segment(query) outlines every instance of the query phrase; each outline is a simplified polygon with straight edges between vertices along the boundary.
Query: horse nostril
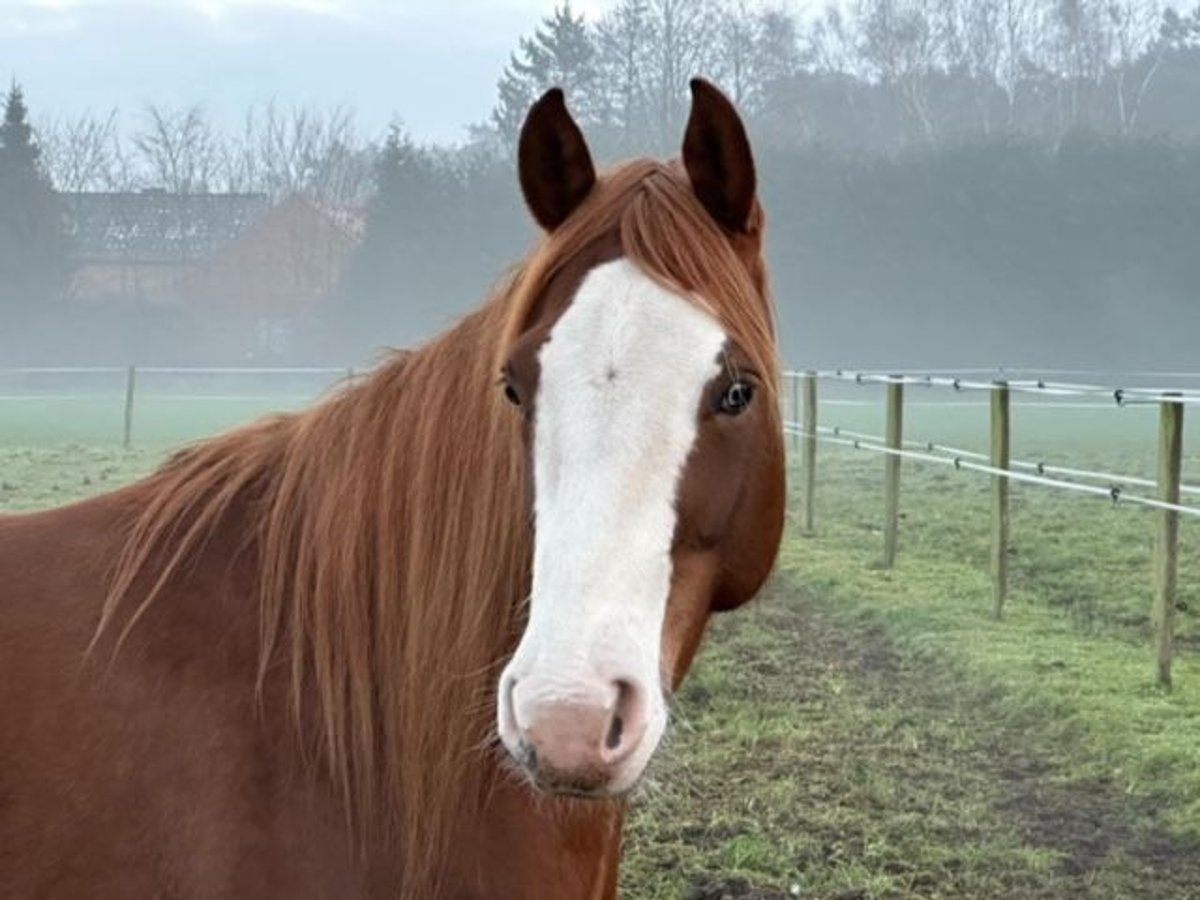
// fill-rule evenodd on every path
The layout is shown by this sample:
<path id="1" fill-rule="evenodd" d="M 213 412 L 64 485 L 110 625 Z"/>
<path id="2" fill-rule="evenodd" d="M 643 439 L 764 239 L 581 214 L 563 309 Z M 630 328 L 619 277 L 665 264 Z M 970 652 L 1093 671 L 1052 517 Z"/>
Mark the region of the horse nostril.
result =
<path id="1" fill-rule="evenodd" d="M 522 741 L 519 746 L 517 755 L 518 761 L 526 770 L 532 773 L 536 772 L 538 767 L 538 761 L 536 749 L 528 743 Z"/>
<path id="2" fill-rule="evenodd" d="M 501 719 L 505 746 L 512 758 L 537 785 L 544 787 L 565 786 L 591 790 L 614 778 L 638 777 L 627 763 L 640 760 L 638 768 L 654 748 L 645 742 L 651 720 L 648 694 L 641 682 L 633 679 L 579 679 L 578 696 L 565 698 L 551 694 L 551 689 L 562 689 L 553 683 L 547 687 L 533 678 L 521 680 L 519 693 L 512 697 L 513 683 L 506 679 L 501 686 Z"/>
<path id="3" fill-rule="evenodd" d="M 611 750 L 615 750 L 620 744 L 623 728 L 623 722 L 620 715 L 614 715 L 605 742 L 607 749 Z"/>
<path id="4" fill-rule="evenodd" d="M 636 682 L 622 679 L 614 682 L 617 692 L 617 698 L 604 740 L 604 753 L 610 762 L 616 763 L 634 750 L 644 735 L 646 713 L 644 696 Z"/>

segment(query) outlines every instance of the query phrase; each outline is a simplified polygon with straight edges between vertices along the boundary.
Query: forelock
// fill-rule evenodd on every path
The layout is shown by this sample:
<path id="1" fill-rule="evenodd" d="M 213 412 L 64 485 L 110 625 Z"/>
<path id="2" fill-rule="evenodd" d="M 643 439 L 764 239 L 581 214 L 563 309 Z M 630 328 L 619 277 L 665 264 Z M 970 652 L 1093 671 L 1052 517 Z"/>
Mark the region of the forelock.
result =
<path id="1" fill-rule="evenodd" d="M 743 351 L 771 391 L 777 391 L 779 371 L 772 306 L 762 259 L 762 210 L 756 203 L 747 235 L 730 235 L 722 231 L 697 200 L 681 165 L 645 159 L 628 162 L 603 173 L 589 197 L 559 229 L 546 236 L 509 287 L 508 322 L 501 350 L 503 356 L 529 324 L 530 316 L 556 273 L 597 241 L 617 239 L 623 253 L 647 275 L 711 313 Z"/>

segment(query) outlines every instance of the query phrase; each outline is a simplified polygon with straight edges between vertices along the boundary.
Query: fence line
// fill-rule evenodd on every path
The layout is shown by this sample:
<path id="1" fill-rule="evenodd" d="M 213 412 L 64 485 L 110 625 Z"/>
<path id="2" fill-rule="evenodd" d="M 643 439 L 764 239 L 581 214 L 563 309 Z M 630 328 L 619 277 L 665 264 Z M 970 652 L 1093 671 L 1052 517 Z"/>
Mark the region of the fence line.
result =
<path id="1" fill-rule="evenodd" d="M 922 375 L 903 375 L 841 370 L 829 370 L 810 373 L 819 379 L 844 381 L 859 384 L 907 385 L 930 388 L 939 387 L 951 388 L 957 391 L 1005 391 L 1056 396 L 1087 396 L 1102 397 L 1113 401 L 1119 406 L 1141 403 L 1161 403 L 1166 402 L 1183 405 L 1200 404 L 1200 390 L 1132 387 L 1107 387 L 1098 385 L 1048 381 L 1040 379 L 980 381 L 952 376 Z M 789 371 L 787 377 L 803 377 L 805 373 Z"/>
<path id="2" fill-rule="evenodd" d="M 1019 375 L 1081 376 L 1107 378 L 1119 375 L 1125 378 L 1147 379 L 1152 378 L 1200 380 L 1200 372 L 1156 371 L 1135 371 L 1058 368 L 1018 367 L 997 366 L 993 367 L 936 369 L 936 368 L 915 370 L 907 369 L 890 369 L 885 373 L 894 376 L 916 376 L 920 377 L 935 376 L 985 376 L 992 380 L 1007 380 Z M 865 373 L 871 371 L 875 374 L 886 374 L 873 370 L 850 370 L 840 369 L 835 371 L 861 371 Z"/>
<path id="3" fill-rule="evenodd" d="M 1169 510 L 1185 515 L 1200 517 L 1200 507 L 1166 502 L 1128 493 L 1115 486 L 1105 487 L 1057 479 L 1033 473 L 1021 472 L 976 462 L 962 456 L 954 456 L 894 448 L 860 438 L 841 438 L 824 435 L 819 428 L 816 436 L 817 442 L 848 447 L 857 450 L 879 453 L 892 457 L 930 464 L 951 466 L 958 470 L 976 472 L 1019 482 L 1083 493 L 1112 501 L 1115 505 L 1126 504 L 1161 510 Z M 790 422 L 784 430 L 801 438 L 809 435 L 800 428 L 793 427 Z"/>
<path id="4" fill-rule="evenodd" d="M 352 381 L 357 375 L 353 366 L 307 366 L 254 367 L 246 366 L 213 367 L 168 366 L 90 366 L 0 367 L 0 375 L 92 375 L 97 374 L 124 375 L 124 404 L 122 426 L 122 447 L 132 447 L 136 395 L 138 391 L 139 377 L 146 375 L 207 375 L 216 376 L 239 375 L 261 376 L 276 375 L 339 375 L 344 381 Z M 208 399 L 254 399 L 249 396 L 203 395 Z"/>
<path id="5" fill-rule="evenodd" d="M 1182 484 L 1182 441 L 1185 406 L 1200 403 L 1200 391 L 1161 389 L 1132 389 L 1039 381 L 975 381 L 953 376 L 834 371 L 785 372 L 792 383 L 791 419 L 785 417 L 785 431 L 804 447 L 803 519 L 806 533 L 813 532 L 817 443 L 827 443 L 885 455 L 883 566 L 892 566 L 896 553 L 899 524 L 900 462 L 905 459 L 964 470 L 991 477 L 993 486 L 991 559 L 994 613 L 1001 617 L 1007 586 L 1009 483 L 1017 482 L 1104 498 L 1114 503 L 1150 509 L 1157 517 L 1152 615 L 1159 684 L 1170 688 L 1174 614 L 1178 577 L 1178 527 L 1181 516 L 1200 518 L 1200 506 L 1182 503 L 1183 497 L 1200 496 L 1200 486 Z M 1102 396 L 1115 401 L 1118 408 L 1135 404 L 1157 404 L 1160 416 L 1157 480 L 1010 458 L 1011 417 L 1009 400 L 1013 392 L 1077 396 Z M 991 395 L 991 455 L 903 437 L 904 387 L 909 386 L 986 391 Z M 881 436 L 817 424 L 816 385 L 822 379 L 886 387 L 886 435 Z M 1158 498 L 1128 492 L 1124 486 L 1158 489 Z M 797 401 L 802 384 L 806 399 L 802 421 Z M 1107 486 L 1080 482 L 1105 481 Z"/>
<path id="6" fill-rule="evenodd" d="M 241 402 L 262 403 L 283 400 L 299 400 L 312 399 L 313 395 L 309 392 L 290 390 L 270 393 L 203 393 L 180 391 L 171 393 L 154 391 L 153 396 L 156 401 L 184 401 Z M 93 400 L 98 396 L 94 393 L 64 393 L 56 391 L 52 393 L 0 394 L 0 401 L 42 403 Z M 118 393 L 114 390 L 108 393 Z M 143 372 L 138 370 L 139 376 Z"/>
<path id="7" fill-rule="evenodd" d="M 991 477 L 993 485 L 993 538 L 992 559 L 995 613 L 1000 616 L 1006 588 L 1008 526 L 1008 483 L 1013 481 L 1105 498 L 1119 505 L 1132 505 L 1153 510 L 1159 518 L 1155 548 L 1155 596 L 1153 610 L 1159 682 L 1169 688 L 1174 603 L 1178 576 L 1178 517 L 1200 517 L 1200 507 L 1180 503 L 1184 496 L 1200 496 L 1200 486 L 1181 483 L 1183 413 L 1187 405 L 1200 404 L 1200 391 L 1153 388 L 1114 388 L 1097 385 L 1027 379 L 982 381 L 961 376 L 1007 371 L 977 369 L 964 372 L 886 373 L 839 370 L 828 372 L 788 372 L 792 418 L 783 425 L 803 459 L 803 530 L 810 534 L 815 526 L 817 446 L 820 442 L 886 455 L 884 564 L 890 566 L 897 552 L 900 515 L 900 462 L 904 459 L 952 467 Z M 1160 409 L 1159 479 L 1155 480 L 1009 458 L 1009 399 L 1013 393 L 1102 398 L 1122 407 L 1155 403 Z M 910 386 L 989 392 L 991 410 L 991 455 L 903 437 L 904 387 Z M 124 446 L 132 444 L 136 394 L 140 375 L 339 375 L 350 381 L 356 374 L 354 368 L 341 366 L 275 367 L 62 366 L 58 367 L 0 367 L 0 374 L 53 375 L 125 374 Z M 823 379 L 884 386 L 887 393 L 886 435 L 882 437 L 818 424 L 817 382 Z M 1158 489 L 1158 499 L 1127 492 L 1120 485 Z M 1098 374 L 1080 370 L 1059 370 L 1042 374 L 1081 375 Z M 1166 377 L 1172 373 L 1140 373 L 1140 377 Z M 1108 481 L 1108 487 L 1078 481 Z M 1176 373 L 1176 377 L 1200 377 L 1189 373 Z M 803 405 L 803 421 L 797 421 Z"/>
<path id="8" fill-rule="evenodd" d="M 1064 477 L 1108 482 L 1117 485 L 1123 484 L 1141 487 L 1157 487 L 1157 480 L 1106 472 L 1072 468 L 1035 461 L 1011 459 L 1008 467 L 1033 471 L 1040 475 L 1060 475 Z M 985 460 L 990 458 L 987 454 L 932 442 L 905 439 L 902 446 L 964 459 Z M 880 445 L 886 443 L 883 437 L 850 430 L 837 426 L 817 426 L 818 435 L 843 436 Z M 1200 485 L 1180 484 L 1181 493 L 1200 496 Z"/>
<path id="9" fill-rule="evenodd" d="M 135 366 L 138 373 L 160 374 L 265 375 L 346 373 L 349 367 L 343 366 L 287 367 L 239 367 Z M 129 366 L 89 366 L 77 367 L 63 366 L 61 367 L 0 367 L 0 375 L 11 374 L 118 374 L 127 372 Z"/>

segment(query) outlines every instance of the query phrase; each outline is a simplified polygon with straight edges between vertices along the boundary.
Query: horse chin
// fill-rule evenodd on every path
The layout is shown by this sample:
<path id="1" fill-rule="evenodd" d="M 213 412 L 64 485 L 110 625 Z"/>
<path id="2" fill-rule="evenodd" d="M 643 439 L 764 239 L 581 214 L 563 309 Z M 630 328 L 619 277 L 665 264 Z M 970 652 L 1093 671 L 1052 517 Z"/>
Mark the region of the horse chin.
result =
<path id="1" fill-rule="evenodd" d="M 527 755 L 523 758 L 506 750 L 505 754 L 509 768 L 520 777 L 535 794 L 550 799 L 573 800 L 596 803 L 624 801 L 635 792 L 642 780 L 645 766 L 636 767 L 636 771 L 609 773 L 560 773 L 540 767 Z"/>
<path id="2" fill-rule="evenodd" d="M 567 800 L 577 800 L 586 803 L 599 803 L 620 801 L 632 793 L 632 788 L 621 791 L 611 791 L 607 788 L 591 789 L 576 788 L 568 786 L 547 787 L 537 789 L 543 793 L 556 798 Z"/>
<path id="3" fill-rule="evenodd" d="M 640 774 L 631 780 L 617 779 L 601 784 L 562 780 L 536 773 L 527 772 L 526 776 L 536 791 L 541 794 L 558 799 L 575 800 L 593 803 L 618 802 L 628 798 L 634 791 L 640 782 L 641 778 Z"/>

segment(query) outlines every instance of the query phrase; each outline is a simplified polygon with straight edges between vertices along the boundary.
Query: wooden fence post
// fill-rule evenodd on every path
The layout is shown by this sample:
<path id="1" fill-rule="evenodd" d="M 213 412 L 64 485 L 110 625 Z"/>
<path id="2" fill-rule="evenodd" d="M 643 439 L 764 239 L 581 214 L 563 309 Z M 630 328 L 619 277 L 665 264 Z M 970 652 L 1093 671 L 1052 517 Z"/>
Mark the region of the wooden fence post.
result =
<path id="1" fill-rule="evenodd" d="M 124 416 L 123 447 L 127 449 L 131 447 L 134 401 L 136 382 L 136 369 L 135 365 L 128 365 L 127 370 Z"/>
<path id="2" fill-rule="evenodd" d="M 898 546 L 900 471 L 901 457 L 889 453 L 885 460 L 885 506 L 883 568 L 891 568 L 894 564 Z M 886 421 L 886 447 L 899 451 L 902 447 L 903 425 L 903 383 L 897 377 L 887 384 Z"/>
<path id="3" fill-rule="evenodd" d="M 1158 510 L 1158 525 L 1154 556 L 1155 578 L 1155 594 L 1152 615 L 1156 647 L 1158 684 L 1170 690 L 1174 621 L 1178 575 L 1178 533 L 1179 515 L 1175 510 Z M 1158 457 L 1158 492 L 1160 501 L 1178 505 L 1180 498 L 1182 443 L 1184 404 L 1165 400 L 1160 405 L 1160 427 Z"/>
<path id="4" fill-rule="evenodd" d="M 992 546 L 993 608 L 995 619 L 1002 617 L 1008 582 L 1009 504 L 1009 479 L 1002 475 L 994 475 L 992 489 Z M 991 393 L 991 467 L 1008 471 L 1010 464 L 1010 391 L 1007 382 L 996 382 Z"/>
<path id="5" fill-rule="evenodd" d="M 815 493 L 818 419 L 817 380 L 815 372 L 807 371 L 803 377 L 803 423 L 804 435 L 802 464 L 803 470 L 803 533 L 812 534 L 814 530 L 815 512 Z"/>
<path id="6" fill-rule="evenodd" d="M 790 412 L 793 425 L 799 425 L 801 421 L 800 398 L 800 380 L 798 374 L 790 371 L 787 376 L 790 383 Z M 793 453 L 798 452 L 801 446 L 801 436 L 793 430 L 791 440 Z"/>

